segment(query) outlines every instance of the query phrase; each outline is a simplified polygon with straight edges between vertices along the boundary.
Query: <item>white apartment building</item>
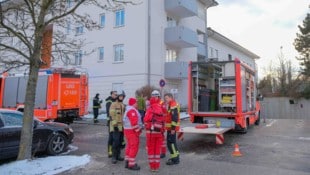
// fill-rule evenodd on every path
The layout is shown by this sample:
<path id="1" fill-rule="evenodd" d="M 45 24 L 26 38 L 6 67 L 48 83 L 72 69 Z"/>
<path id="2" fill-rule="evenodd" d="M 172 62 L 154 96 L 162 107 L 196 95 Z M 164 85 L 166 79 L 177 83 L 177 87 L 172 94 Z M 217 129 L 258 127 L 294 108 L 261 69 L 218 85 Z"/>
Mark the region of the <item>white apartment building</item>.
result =
<path id="1" fill-rule="evenodd" d="M 137 5 L 128 5 L 113 11 L 104 11 L 98 8 L 81 7 L 78 13 L 86 13 L 92 16 L 93 19 L 97 19 L 101 26 L 100 30 L 87 31 L 82 25 L 71 25 L 68 21 L 68 34 L 75 35 L 85 38 L 88 45 L 84 47 L 76 53 L 71 63 L 86 68 L 89 74 L 89 79 L 90 101 L 95 93 L 100 93 L 102 98 L 108 97 L 111 90 L 124 90 L 128 98 L 134 96 L 137 89 L 145 85 L 152 85 L 159 88 L 159 80 L 164 79 L 166 83 L 163 89 L 163 93 L 172 91 L 176 92 L 175 96 L 182 107 L 187 107 L 187 69 L 189 61 L 206 61 L 210 59 L 226 60 L 233 59 L 237 57 L 252 66 L 255 66 L 254 59 L 259 57 L 222 35 L 207 27 L 207 9 L 214 6 L 218 5 L 216 1 L 212 0 L 143 0 L 141 4 Z M 95 51 L 91 54 L 85 56 L 84 53 L 91 50 Z"/>

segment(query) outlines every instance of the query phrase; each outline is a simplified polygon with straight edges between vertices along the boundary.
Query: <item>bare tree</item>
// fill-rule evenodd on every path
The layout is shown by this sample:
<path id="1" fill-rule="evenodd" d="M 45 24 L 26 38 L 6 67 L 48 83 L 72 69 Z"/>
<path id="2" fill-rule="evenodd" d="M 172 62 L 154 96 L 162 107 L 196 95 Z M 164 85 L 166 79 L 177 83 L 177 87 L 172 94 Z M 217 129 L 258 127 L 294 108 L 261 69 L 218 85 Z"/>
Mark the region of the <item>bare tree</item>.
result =
<path id="1" fill-rule="evenodd" d="M 274 60 L 270 62 L 268 67 L 265 70 L 265 76 L 259 83 L 258 89 L 259 88 L 261 92 L 263 95 L 271 94 L 279 96 L 296 96 L 296 85 L 298 85 L 300 81 L 297 74 L 295 73 L 298 72 L 293 70 L 297 69 L 293 67 L 291 61 L 286 59 L 283 54 L 282 51 L 282 46 L 278 58 L 278 60 Z"/>
<path id="2" fill-rule="evenodd" d="M 41 59 L 45 54 L 50 52 L 45 45 L 43 34 L 50 29 L 52 24 L 60 27 L 65 27 L 66 21 L 69 18 L 77 23 L 81 23 L 89 30 L 94 29 L 98 26 L 96 22 L 92 20 L 88 14 L 80 14 L 76 13 L 77 9 L 82 5 L 109 10 L 128 4 L 138 4 L 132 1 L 122 0 L 71 0 L 73 1 L 61 0 L 54 1 L 50 0 L 8 0 L 0 3 L 0 61 L 1 67 L 5 67 L 5 71 L 11 70 L 19 67 L 26 66 L 29 77 L 26 92 L 23 124 L 18 159 L 31 159 L 33 127 L 33 117 L 35 94 L 40 66 L 46 63 Z M 67 55 L 75 51 L 84 44 L 82 40 L 75 38 L 69 38 L 60 30 L 56 30 L 53 35 L 52 51 L 53 55 L 53 59 L 60 59 L 65 60 Z M 69 7 L 67 2 L 73 2 Z"/>

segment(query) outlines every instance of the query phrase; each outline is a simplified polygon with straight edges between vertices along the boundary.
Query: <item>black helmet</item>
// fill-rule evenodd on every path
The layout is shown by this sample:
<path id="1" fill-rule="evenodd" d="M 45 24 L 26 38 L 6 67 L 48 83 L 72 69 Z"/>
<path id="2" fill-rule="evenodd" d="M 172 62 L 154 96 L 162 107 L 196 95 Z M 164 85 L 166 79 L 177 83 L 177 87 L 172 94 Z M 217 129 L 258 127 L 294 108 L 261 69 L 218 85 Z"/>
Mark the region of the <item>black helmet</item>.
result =
<path id="1" fill-rule="evenodd" d="M 123 96 L 124 99 L 126 96 L 125 92 L 122 90 L 120 91 L 118 91 L 117 96 L 117 97 L 122 96 Z"/>
<path id="2" fill-rule="evenodd" d="M 100 94 L 98 93 L 97 92 L 95 96 L 98 98 Z"/>

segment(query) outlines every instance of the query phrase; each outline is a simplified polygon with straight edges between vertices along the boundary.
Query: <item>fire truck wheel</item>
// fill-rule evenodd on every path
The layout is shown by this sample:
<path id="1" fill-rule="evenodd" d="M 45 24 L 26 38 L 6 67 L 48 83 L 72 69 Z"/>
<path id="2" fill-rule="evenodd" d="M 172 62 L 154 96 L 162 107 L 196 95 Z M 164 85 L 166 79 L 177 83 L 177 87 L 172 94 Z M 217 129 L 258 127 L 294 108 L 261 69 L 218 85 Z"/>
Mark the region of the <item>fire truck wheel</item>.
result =
<path id="1" fill-rule="evenodd" d="M 255 120 L 255 125 L 259 125 L 260 123 L 260 111 L 258 114 L 258 117 L 256 121 Z"/>
<path id="2" fill-rule="evenodd" d="M 249 118 L 246 119 L 246 124 L 245 128 L 243 128 L 241 129 L 241 133 L 246 134 L 249 126 Z"/>
<path id="3" fill-rule="evenodd" d="M 68 141 L 66 137 L 62 134 L 58 133 L 54 135 L 50 140 L 48 144 L 47 149 L 48 154 L 52 155 L 56 155 L 61 153 L 64 152 L 68 145 Z"/>

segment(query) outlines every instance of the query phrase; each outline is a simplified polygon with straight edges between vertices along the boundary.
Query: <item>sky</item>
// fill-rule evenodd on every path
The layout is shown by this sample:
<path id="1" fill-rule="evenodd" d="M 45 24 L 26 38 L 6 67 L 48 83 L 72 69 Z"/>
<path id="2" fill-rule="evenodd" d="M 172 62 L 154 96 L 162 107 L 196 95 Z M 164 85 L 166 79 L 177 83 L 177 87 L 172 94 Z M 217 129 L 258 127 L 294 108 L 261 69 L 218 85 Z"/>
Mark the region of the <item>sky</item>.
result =
<path id="1" fill-rule="evenodd" d="M 299 68 L 299 63 L 295 58 L 298 54 L 293 45 L 294 40 L 296 37 L 296 33 L 299 32 L 298 25 L 301 25 L 306 16 L 307 13 L 310 13 L 310 8 L 307 7 L 310 5 L 310 0 L 216 0 L 220 5 L 208 9 L 208 26 L 259 56 L 261 57 L 257 62 L 259 69 L 259 76 L 263 75 L 271 60 L 276 64 L 275 59 L 276 61 L 282 52 L 285 59 L 294 61 L 293 62 L 294 67 Z"/>

